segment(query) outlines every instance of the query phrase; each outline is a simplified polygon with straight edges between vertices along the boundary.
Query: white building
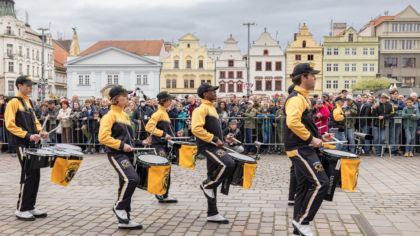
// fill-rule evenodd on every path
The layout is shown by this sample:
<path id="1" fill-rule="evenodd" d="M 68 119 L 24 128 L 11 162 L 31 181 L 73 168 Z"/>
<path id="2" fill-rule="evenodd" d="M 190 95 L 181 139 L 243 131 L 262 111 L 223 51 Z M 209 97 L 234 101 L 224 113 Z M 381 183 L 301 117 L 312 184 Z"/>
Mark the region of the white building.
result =
<path id="1" fill-rule="evenodd" d="M 233 95 L 240 96 L 246 95 L 246 89 L 244 89 L 247 74 L 246 61 L 243 57 L 239 48 L 237 45 L 238 42 L 231 35 L 224 43 L 224 47 L 222 50 L 220 55 L 216 61 L 216 82 L 219 86 L 218 95 L 222 97 L 229 96 Z"/>
<path id="2" fill-rule="evenodd" d="M 149 97 L 156 97 L 160 87 L 159 81 L 161 66 L 161 59 L 168 55 L 165 49 L 164 40 L 129 40 L 127 41 L 100 41 L 80 53 L 78 57 L 69 57 L 67 64 L 68 92 L 68 97 L 77 96 L 83 100 L 92 96 L 101 97 L 103 89 L 110 85 L 115 84 L 121 85 L 128 90 L 135 90 L 139 88 Z"/>
<path id="3" fill-rule="evenodd" d="M 38 98 L 39 92 L 38 86 L 41 77 L 42 63 L 42 36 L 38 33 L 31 29 L 29 24 L 17 19 L 15 12 L 13 0 L 0 0 L 0 93 L 8 96 L 12 96 L 16 94 L 15 80 L 20 75 L 31 75 L 34 82 L 34 86 L 32 98 Z M 48 79 L 49 88 L 46 88 L 46 96 L 53 85 L 54 87 L 54 64 L 52 40 L 51 35 L 46 35 L 45 40 L 44 54 L 45 72 L 44 78 Z"/>
<path id="4" fill-rule="evenodd" d="M 270 96 L 276 94 L 285 92 L 285 58 L 284 53 L 280 47 L 278 42 L 274 40 L 270 34 L 265 30 L 255 42 L 251 45 L 250 54 L 250 82 L 251 90 L 254 95 L 265 95 Z"/>

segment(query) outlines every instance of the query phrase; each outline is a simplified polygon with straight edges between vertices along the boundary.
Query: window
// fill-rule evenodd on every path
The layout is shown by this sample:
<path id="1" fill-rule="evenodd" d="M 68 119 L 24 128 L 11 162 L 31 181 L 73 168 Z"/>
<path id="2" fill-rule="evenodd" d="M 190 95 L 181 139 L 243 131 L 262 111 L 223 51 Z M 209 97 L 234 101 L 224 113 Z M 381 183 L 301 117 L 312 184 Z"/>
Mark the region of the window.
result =
<path id="1" fill-rule="evenodd" d="M 277 91 L 281 91 L 282 89 L 282 80 L 278 79 L 275 79 L 275 90 Z"/>
<path id="2" fill-rule="evenodd" d="M 273 63 L 269 62 L 264 63 L 266 64 L 266 71 L 271 71 L 272 69 L 272 64 Z"/>
<path id="3" fill-rule="evenodd" d="M 237 73 L 237 78 L 239 79 L 243 78 L 243 74 L 242 71 L 237 71 L 236 75 Z"/>
<path id="4" fill-rule="evenodd" d="M 32 49 L 32 60 L 36 59 L 35 58 L 35 51 L 36 50 Z"/>
<path id="5" fill-rule="evenodd" d="M 188 48 L 190 48 L 190 44 L 188 42 L 187 47 Z"/>
<path id="6" fill-rule="evenodd" d="M 352 71 L 355 72 L 357 68 L 356 69 L 356 64 L 352 64 Z"/>
<path id="7" fill-rule="evenodd" d="M 272 80 L 265 80 L 265 91 L 272 91 Z"/>
<path id="8" fill-rule="evenodd" d="M 357 49 L 356 48 L 352 48 L 352 55 L 357 55 L 356 51 L 357 53 Z"/>
<path id="9" fill-rule="evenodd" d="M 224 71 L 220 71 L 220 77 L 219 75 L 220 79 L 224 79 L 226 75 L 226 72 Z"/>
<path id="10" fill-rule="evenodd" d="M 345 71 L 348 72 L 350 71 L 350 64 L 345 64 Z"/>
<path id="11" fill-rule="evenodd" d="M 237 83 L 237 87 L 236 85 L 237 89 L 237 91 L 235 92 L 239 93 L 243 92 L 243 84 L 241 83 Z"/>
<path id="12" fill-rule="evenodd" d="M 331 86 L 331 82 L 332 81 L 328 80 L 326 82 L 326 87 L 327 89 L 331 89 L 332 87 Z"/>
<path id="13" fill-rule="evenodd" d="M 172 79 L 172 88 L 176 88 L 177 86 L 176 79 Z"/>
<path id="14" fill-rule="evenodd" d="M 375 68 L 374 64 L 370 64 L 370 72 L 374 72 Z"/>
<path id="15" fill-rule="evenodd" d="M 370 50 L 370 55 L 375 55 L 375 48 L 370 48 L 370 49 L 369 52 Z"/>
<path id="16" fill-rule="evenodd" d="M 295 56 L 295 60 L 300 61 L 301 60 L 301 56 L 302 55 L 298 54 L 296 55 Z"/>
<path id="17" fill-rule="evenodd" d="M 219 92 L 224 93 L 225 93 L 225 83 L 220 83 L 219 86 Z"/>
<path id="18" fill-rule="evenodd" d="M 26 75 L 30 75 L 30 67 L 31 66 L 27 65 L 26 70 Z"/>
<path id="19" fill-rule="evenodd" d="M 113 84 L 117 85 L 118 83 L 118 77 L 120 77 L 116 74 L 109 74 L 108 76 L 107 74 L 107 79 L 108 85 Z"/>
<path id="20" fill-rule="evenodd" d="M 78 84 L 80 86 L 89 86 L 90 84 L 90 79 L 89 75 L 79 75 L 79 79 Z"/>
<path id="21" fill-rule="evenodd" d="M 207 84 L 211 84 L 211 80 L 207 80 Z"/>
<path id="22" fill-rule="evenodd" d="M 369 66 L 367 64 L 363 64 L 363 72 L 367 72 L 368 71 L 367 67 Z"/>
<path id="23" fill-rule="evenodd" d="M 189 85 L 189 80 L 188 79 L 184 79 L 184 88 L 190 88 L 188 87 Z"/>
<path id="24" fill-rule="evenodd" d="M 338 64 L 334 64 L 333 67 L 333 71 L 338 71 Z"/>
<path id="25" fill-rule="evenodd" d="M 166 88 L 171 88 L 171 80 L 170 79 L 166 79 Z"/>
<path id="26" fill-rule="evenodd" d="M 368 48 L 363 48 L 363 55 L 368 55 Z"/>
<path id="27" fill-rule="evenodd" d="M 6 35 L 11 35 L 12 33 L 11 26 L 7 26 L 6 29 Z"/>
<path id="28" fill-rule="evenodd" d="M 262 81 L 260 80 L 256 80 L 256 91 L 262 91 Z"/>
<path id="29" fill-rule="evenodd" d="M 32 69 L 32 76 L 35 76 L 35 66 L 33 66 Z"/>
<path id="30" fill-rule="evenodd" d="M 234 71 L 229 71 L 228 74 L 228 78 L 234 78 Z"/>
<path id="31" fill-rule="evenodd" d="M 333 89 L 338 89 L 338 82 L 339 81 L 335 80 L 333 82 Z"/>
<path id="32" fill-rule="evenodd" d="M 275 70 L 277 71 L 281 71 L 282 69 L 282 62 L 275 62 Z"/>
<path id="33" fill-rule="evenodd" d="M 186 63 L 186 67 L 187 69 L 191 69 L 191 60 L 187 60 Z"/>
<path id="34" fill-rule="evenodd" d="M 386 57 L 384 60 L 384 67 L 388 67 L 386 68 L 393 67 L 397 67 L 398 61 L 397 57 Z"/>
<path id="35" fill-rule="evenodd" d="M 15 83 L 14 81 L 8 81 L 8 85 L 9 95 L 12 96 L 14 95 Z"/>
<path id="36" fill-rule="evenodd" d="M 146 74 L 137 74 L 137 85 L 142 85 L 140 84 L 147 85 L 148 85 L 148 75 Z"/>
<path id="37" fill-rule="evenodd" d="M 23 55 L 22 46 L 19 46 L 19 52 L 18 52 L 20 57 L 24 56 Z"/>
<path id="38" fill-rule="evenodd" d="M 23 73 L 23 66 L 20 62 L 19 67 L 19 74 L 22 75 Z"/>
<path id="39" fill-rule="evenodd" d="M 339 52 L 338 48 L 334 48 L 334 55 L 338 55 L 339 53 Z"/>
<path id="40" fill-rule="evenodd" d="M 331 64 L 326 64 L 326 71 L 331 71 Z"/>
<path id="41" fill-rule="evenodd" d="M 174 69 L 179 69 L 179 60 L 174 60 Z"/>
<path id="42" fill-rule="evenodd" d="M 203 60 L 199 60 L 199 69 L 203 69 L 204 67 L 204 65 L 203 62 L 204 64 Z"/>
<path id="43" fill-rule="evenodd" d="M 413 58 L 402 58 L 402 67 L 405 68 L 415 68 L 416 66 L 416 58 L 412 57 Z"/>
<path id="44" fill-rule="evenodd" d="M 39 61 L 39 51 L 37 49 L 36 54 L 36 60 Z"/>
<path id="45" fill-rule="evenodd" d="M 26 58 L 29 59 L 30 59 L 30 50 L 31 49 L 27 48 L 26 53 Z"/>
<path id="46" fill-rule="evenodd" d="M 353 42 L 353 34 L 348 34 L 348 40 L 349 42 Z"/>
<path id="47" fill-rule="evenodd" d="M 308 54 L 307 57 L 308 62 L 309 61 L 313 61 L 314 59 L 314 55 L 312 54 Z"/>
<path id="48" fill-rule="evenodd" d="M 40 68 L 38 66 L 36 70 L 37 72 L 37 76 L 39 77 L 40 72 Z"/>
<path id="49" fill-rule="evenodd" d="M 302 43 L 302 48 L 306 48 L 306 42 L 305 39 Z"/>
<path id="50" fill-rule="evenodd" d="M 349 89 L 350 87 L 350 81 L 346 81 L 348 80 L 344 81 L 344 87 L 345 89 Z"/>
<path id="51" fill-rule="evenodd" d="M 13 55 L 13 45 L 11 44 L 7 44 L 7 55 L 8 57 L 12 57 Z"/>
<path id="52" fill-rule="evenodd" d="M 261 71 L 262 69 L 262 63 L 260 62 L 256 62 L 256 71 Z"/>
<path id="53" fill-rule="evenodd" d="M 345 55 L 350 55 L 350 48 L 345 48 Z"/>
<path id="54" fill-rule="evenodd" d="M 228 60 L 228 67 L 234 67 L 234 60 Z"/>
<path id="55" fill-rule="evenodd" d="M 14 63 L 13 62 L 9 62 L 8 65 L 8 72 L 14 72 Z"/>
<path id="56" fill-rule="evenodd" d="M 331 48 L 327 48 L 326 51 L 326 55 L 332 55 L 332 49 Z"/>
<path id="57" fill-rule="evenodd" d="M 269 54 L 268 50 L 264 50 L 263 53 L 264 56 L 270 55 Z"/>
<path id="58" fill-rule="evenodd" d="M 189 83 L 190 87 L 189 85 L 189 88 L 195 88 L 195 81 L 194 80 L 190 80 Z"/>
<path id="59" fill-rule="evenodd" d="M 414 87 L 415 85 L 415 77 L 403 77 L 403 85 L 407 87 L 407 86 L 410 87 Z"/>
<path id="60" fill-rule="evenodd" d="M 228 91 L 229 93 L 233 93 L 234 91 L 234 83 L 232 82 L 230 83 L 228 83 Z"/>

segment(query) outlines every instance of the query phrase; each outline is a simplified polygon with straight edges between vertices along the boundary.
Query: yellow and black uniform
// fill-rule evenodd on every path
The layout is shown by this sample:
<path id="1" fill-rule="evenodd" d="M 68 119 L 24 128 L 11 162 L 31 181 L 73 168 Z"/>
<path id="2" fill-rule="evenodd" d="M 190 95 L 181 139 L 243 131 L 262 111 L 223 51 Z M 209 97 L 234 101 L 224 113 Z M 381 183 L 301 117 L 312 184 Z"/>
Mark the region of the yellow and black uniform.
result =
<path id="1" fill-rule="evenodd" d="M 293 216 L 294 220 L 300 224 L 308 224 L 312 221 L 322 202 L 328 188 L 328 178 L 323 168 L 316 151 L 313 147 L 309 146 L 313 138 L 318 136 L 318 131 L 311 117 L 311 104 L 308 97 L 310 92 L 299 86 L 295 86 L 286 100 L 285 108 L 286 120 L 284 137 L 286 154 L 290 157 L 294 167 L 296 182 L 297 182 L 294 212 Z M 293 173 L 290 177 L 293 178 Z"/>
<path id="2" fill-rule="evenodd" d="M 333 121 L 333 127 L 338 129 L 339 132 L 344 132 L 346 127 L 345 124 L 345 117 L 344 112 L 341 105 L 337 103 L 334 109 L 333 110 L 333 115 L 332 113 Z"/>
<path id="3" fill-rule="evenodd" d="M 118 199 L 115 205 L 115 210 L 126 210 L 128 214 L 131 210 L 131 199 L 136 187 L 139 182 L 139 177 L 133 165 L 134 161 L 134 154 L 125 152 L 123 150 L 124 144 L 128 144 L 133 147 L 132 143 L 133 141 L 131 135 L 133 131 L 131 127 L 130 119 L 120 106 L 112 105 L 110 111 L 105 115 L 103 117 L 100 122 L 99 135 L 98 133 L 99 142 L 105 146 L 109 161 L 117 172 L 119 176 L 119 180 Z"/>
<path id="4" fill-rule="evenodd" d="M 210 142 L 216 142 L 219 140 L 223 140 L 221 125 L 219 116 L 212 102 L 203 99 L 201 105 L 192 112 L 192 133 L 197 139 L 198 152 L 201 153 L 207 157 L 207 179 L 203 181 L 202 188 L 208 189 L 212 189 L 214 194 L 214 199 L 206 195 L 208 202 L 208 216 L 213 216 L 218 214 L 216 196 L 216 189 L 222 182 L 232 174 L 235 164 L 233 160 L 229 155 L 225 153 L 224 149 L 218 148 Z"/>
<path id="5" fill-rule="evenodd" d="M 17 209 L 22 212 L 34 210 L 39 187 L 40 175 L 40 169 L 34 169 L 28 168 L 24 155 L 25 149 L 31 147 L 35 147 L 35 143 L 29 141 L 32 134 L 38 134 L 41 129 L 41 125 L 35 115 L 33 108 L 32 103 L 28 97 L 20 93 L 17 93 L 16 97 L 12 98 L 7 104 L 5 111 L 5 123 L 8 134 L 8 142 L 10 146 L 17 146 L 17 154 L 22 168 L 21 177 L 21 185 Z"/>
<path id="6" fill-rule="evenodd" d="M 155 148 L 159 156 L 167 158 L 168 148 L 168 143 L 165 137 L 167 134 L 174 138 L 173 128 L 171 126 L 171 122 L 169 116 L 165 107 L 160 105 L 158 109 L 155 113 L 153 113 L 150 119 L 146 124 L 145 129 L 148 133 L 152 134 L 152 147 Z M 168 198 L 170 186 L 171 179 L 170 177 L 171 173 L 169 173 L 168 178 L 168 182 L 167 191 L 164 195 L 160 196 L 161 195 L 156 195 L 156 197 L 159 201 L 164 202 L 164 200 Z"/>

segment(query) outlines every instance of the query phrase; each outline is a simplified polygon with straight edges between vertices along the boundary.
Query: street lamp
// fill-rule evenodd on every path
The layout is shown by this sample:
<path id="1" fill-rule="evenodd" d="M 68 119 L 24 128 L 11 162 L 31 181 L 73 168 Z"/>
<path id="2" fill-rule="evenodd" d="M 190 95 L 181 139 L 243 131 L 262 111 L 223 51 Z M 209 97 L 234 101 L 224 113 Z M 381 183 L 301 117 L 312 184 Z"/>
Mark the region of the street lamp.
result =
<path id="1" fill-rule="evenodd" d="M 40 98 L 42 102 L 45 98 L 45 92 L 46 88 L 48 85 L 48 79 L 45 79 L 45 55 L 44 57 L 45 49 L 45 32 L 49 30 L 48 28 L 38 28 L 39 31 L 41 31 L 42 41 L 42 48 L 41 71 L 41 77 L 39 81 L 39 86 L 38 84 L 40 91 Z"/>
<path id="2" fill-rule="evenodd" d="M 248 45 L 247 50 L 248 48 L 247 63 L 247 95 L 249 98 L 250 94 L 250 61 L 250 27 L 256 25 L 254 22 L 247 22 L 242 24 L 245 26 L 247 26 L 248 32 Z"/>

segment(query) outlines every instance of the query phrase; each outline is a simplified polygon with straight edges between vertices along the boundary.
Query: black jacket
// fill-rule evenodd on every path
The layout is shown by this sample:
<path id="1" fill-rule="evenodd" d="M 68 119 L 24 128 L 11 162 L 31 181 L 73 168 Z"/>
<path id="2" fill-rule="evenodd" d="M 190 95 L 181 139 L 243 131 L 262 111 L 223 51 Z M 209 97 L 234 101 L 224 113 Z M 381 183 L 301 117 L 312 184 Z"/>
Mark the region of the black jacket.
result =
<path id="1" fill-rule="evenodd" d="M 384 103 L 380 103 L 378 107 L 372 109 L 372 115 L 375 117 L 384 116 L 384 119 L 380 120 L 377 118 L 378 119 L 374 119 L 374 126 L 384 128 L 385 126 L 385 121 L 390 119 L 391 117 L 395 116 L 395 113 L 394 108 L 392 104 L 388 102 Z"/>

